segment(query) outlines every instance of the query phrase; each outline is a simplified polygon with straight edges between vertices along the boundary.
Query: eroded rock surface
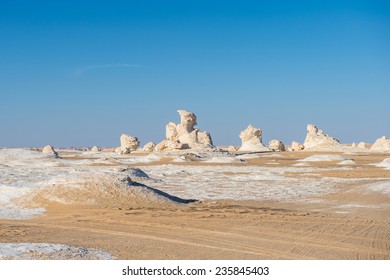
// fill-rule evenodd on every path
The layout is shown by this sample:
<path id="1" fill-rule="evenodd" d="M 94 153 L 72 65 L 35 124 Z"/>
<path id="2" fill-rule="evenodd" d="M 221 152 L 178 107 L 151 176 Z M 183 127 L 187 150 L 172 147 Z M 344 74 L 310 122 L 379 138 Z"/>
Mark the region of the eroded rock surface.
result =
<path id="1" fill-rule="evenodd" d="M 42 153 L 49 154 L 51 154 L 57 157 L 58 157 L 58 154 L 51 145 L 47 145 L 42 149 Z"/>
<path id="2" fill-rule="evenodd" d="M 171 150 L 176 150 L 198 148 L 208 148 L 213 147 L 213 144 L 211 136 L 208 132 L 202 131 L 195 127 L 197 124 L 197 118 L 195 114 L 186 110 L 178 110 L 181 119 L 179 124 L 176 124 L 170 121 L 166 126 L 166 139 L 156 145 L 155 149 L 156 151 Z"/>
<path id="3" fill-rule="evenodd" d="M 261 129 L 257 128 L 256 129 L 253 125 L 249 125 L 244 131 L 241 131 L 240 135 L 241 141 L 242 139 L 242 144 L 239 150 L 240 151 L 256 152 L 265 151 L 269 151 L 269 150 L 262 142 L 262 133 Z"/>
<path id="4" fill-rule="evenodd" d="M 285 145 L 279 140 L 271 140 L 268 147 L 270 150 L 277 151 L 282 152 L 280 151 L 285 151 Z"/>
<path id="5" fill-rule="evenodd" d="M 153 152 L 156 145 L 154 144 L 156 143 L 150 142 L 149 142 L 145 144 L 142 149 L 145 152 Z"/>
<path id="6" fill-rule="evenodd" d="M 315 125 L 309 124 L 307 127 L 307 133 L 306 138 L 304 144 L 304 148 L 307 149 L 316 149 L 327 150 L 331 150 L 338 147 L 340 144 L 339 140 L 326 134 L 321 130 L 318 129 Z"/>
<path id="7" fill-rule="evenodd" d="M 126 134 L 122 134 L 120 138 L 120 146 L 118 150 L 117 148 L 117 152 L 123 154 L 129 154 L 129 153 L 138 149 L 140 143 L 137 137 L 131 136 Z"/>
<path id="8" fill-rule="evenodd" d="M 382 152 L 390 152 L 390 139 L 385 137 L 386 136 L 382 136 L 382 137 L 377 139 L 373 145 L 371 146 L 370 150 Z"/>

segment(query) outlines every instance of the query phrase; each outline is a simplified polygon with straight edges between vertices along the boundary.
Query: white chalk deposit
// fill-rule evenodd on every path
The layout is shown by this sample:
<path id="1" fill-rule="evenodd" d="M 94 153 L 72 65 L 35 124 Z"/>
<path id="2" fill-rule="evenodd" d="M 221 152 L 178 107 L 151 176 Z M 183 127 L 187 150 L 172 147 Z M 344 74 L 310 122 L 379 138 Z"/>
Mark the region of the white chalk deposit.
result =
<path id="1" fill-rule="evenodd" d="M 80 247 L 78 247 L 60 244 L 36 243 L 0 243 L 0 260 L 70 260 L 108 260 L 112 259 L 112 255 L 108 253 L 98 250 Z"/>
<path id="2" fill-rule="evenodd" d="M 289 166 L 280 167 L 277 159 L 283 155 L 274 153 L 233 155 L 225 151 L 211 150 L 185 150 L 160 153 L 120 155 L 113 152 L 100 152 L 96 153 L 77 151 L 60 152 L 58 157 L 52 154 L 44 154 L 38 150 L 20 149 L 0 149 L 0 219 L 23 219 L 45 214 L 44 206 L 50 201 L 66 204 L 89 205 L 103 207 L 157 207 L 173 206 L 193 200 L 218 200 L 222 199 L 243 200 L 295 200 L 332 192 L 346 183 L 357 182 L 361 179 L 347 179 L 312 176 L 290 176 L 295 173 L 314 173 L 319 170 L 344 170 L 354 163 L 349 158 L 338 155 L 314 155 L 297 162 L 293 160 Z M 341 164 L 331 167 L 317 167 L 308 163 L 317 161 L 337 161 Z M 248 163 L 259 158 L 264 159 L 264 165 L 253 165 Z M 386 158 L 378 167 L 389 168 L 389 162 Z"/>

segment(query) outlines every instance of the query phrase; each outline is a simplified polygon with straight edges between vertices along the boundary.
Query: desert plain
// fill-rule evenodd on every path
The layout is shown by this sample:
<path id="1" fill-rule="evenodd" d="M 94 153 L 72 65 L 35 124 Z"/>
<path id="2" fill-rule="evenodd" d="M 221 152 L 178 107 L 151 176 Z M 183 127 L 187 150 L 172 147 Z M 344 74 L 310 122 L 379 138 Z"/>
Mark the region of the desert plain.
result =
<path id="1" fill-rule="evenodd" d="M 156 153 L 135 152 L 121 156 L 109 150 L 96 153 L 72 150 L 57 150 L 58 156 L 47 155 L 32 149 L 0 149 L 1 158 L 0 243 L 0 258 L 6 259 L 270 259 L 390 259 L 390 174 L 388 162 L 389 154 L 372 152 L 310 152 L 306 151 L 243 153 L 210 152 L 187 150 Z"/>

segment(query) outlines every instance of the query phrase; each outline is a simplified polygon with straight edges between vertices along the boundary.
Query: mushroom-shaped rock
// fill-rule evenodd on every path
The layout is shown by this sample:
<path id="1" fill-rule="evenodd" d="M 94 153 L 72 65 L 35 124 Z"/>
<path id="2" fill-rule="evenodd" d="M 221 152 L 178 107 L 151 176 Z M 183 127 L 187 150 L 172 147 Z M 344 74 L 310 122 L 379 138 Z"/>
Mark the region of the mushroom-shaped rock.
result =
<path id="1" fill-rule="evenodd" d="M 371 146 L 370 150 L 382 152 L 389 152 L 390 150 L 390 139 L 385 137 L 385 136 L 380 137 L 382 138 L 377 139 L 373 145 Z"/>
<path id="2" fill-rule="evenodd" d="M 131 152 L 132 151 L 136 151 L 139 146 L 140 143 L 137 137 L 131 136 L 126 134 L 122 134 L 120 138 L 120 153 L 123 154 L 127 154 Z"/>
<path id="3" fill-rule="evenodd" d="M 280 151 L 285 151 L 285 145 L 279 140 L 271 140 L 268 147 L 270 150 L 277 151 L 282 152 Z"/>
<path id="4" fill-rule="evenodd" d="M 240 146 L 239 151 L 257 152 L 264 151 L 270 151 L 267 147 L 263 145 L 262 140 L 262 132 L 259 128 L 255 128 L 253 125 L 249 125 L 244 131 L 241 131 L 240 136 L 242 143 L 241 148 Z"/>
<path id="5" fill-rule="evenodd" d="M 326 134 L 321 130 L 318 129 L 315 125 L 309 124 L 307 127 L 307 133 L 306 138 L 304 144 L 305 149 L 313 149 L 317 148 L 328 149 L 330 150 L 335 147 L 340 145 L 340 143 L 337 139 L 330 136 Z"/>

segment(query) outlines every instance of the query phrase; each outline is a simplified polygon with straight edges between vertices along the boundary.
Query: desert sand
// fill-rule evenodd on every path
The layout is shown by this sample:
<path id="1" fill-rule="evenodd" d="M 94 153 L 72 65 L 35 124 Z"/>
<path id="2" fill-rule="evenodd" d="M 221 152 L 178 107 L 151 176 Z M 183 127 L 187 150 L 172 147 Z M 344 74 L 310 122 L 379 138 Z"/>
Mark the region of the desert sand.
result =
<path id="1" fill-rule="evenodd" d="M 59 163 L 49 168 L 68 170 L 71 177 L 77 177 L 77 168 L 98 169 L 100 173 L 108 168 L 123 168 L 125 173 L 132 172 L 132 184 L 150 187 L 163 193 L 163 197 L 152 195 L 148 192 L 130 193 L 113 188 L 96 192 L 100 185 L 89 183 L 87 187 L 67 189 L 62 186 L 34 190 L 27 195 L 12 198 L 12 203 L 26 207 L 38 207 L 44 211 L 20 218 L 4 218 L 0 220 L 0 243 L 38 243 L 61 244 L 100 250 L 109 254 L 115 259 L 390 259 L 390 171 L 386 161 L 390 154 L 369 152 L 356 153 L 324 152 L 272 152 L 228 155 L 224 154 L 219 156 L 197 152 L 154 154 L 141 152 L 117 156 L 107 153 L 90 153 L 58 150 L 59 158 L 49 159 Z M 43 254 L 33 258 L 54 258 Z M 144 173 L 127 168 L 140 168 Z M 79 258 L 75 255 L 58 258 Z M 39 177 L 40 168 L 33 171 Z"/>

